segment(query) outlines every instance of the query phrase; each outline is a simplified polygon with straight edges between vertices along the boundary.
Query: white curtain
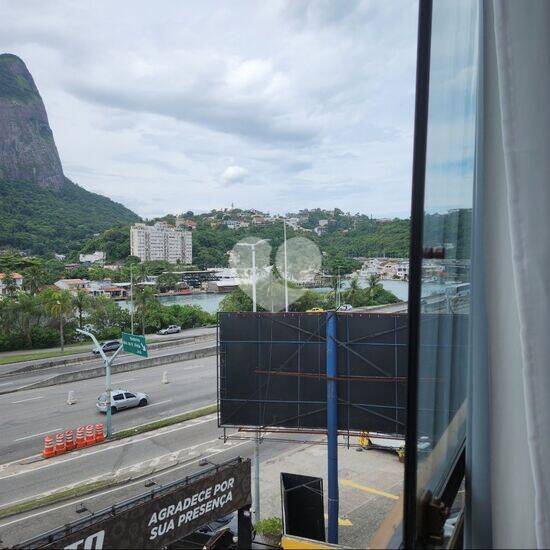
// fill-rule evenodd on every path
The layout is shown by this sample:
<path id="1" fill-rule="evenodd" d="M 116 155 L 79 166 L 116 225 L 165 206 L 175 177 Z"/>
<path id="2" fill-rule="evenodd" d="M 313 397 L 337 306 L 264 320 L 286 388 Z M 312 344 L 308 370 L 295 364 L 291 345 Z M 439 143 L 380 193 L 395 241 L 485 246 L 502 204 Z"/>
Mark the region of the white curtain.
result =
<path id="1" fill-rule="evenodd" d="M 493 534 L 495 546 L 530 546 L 532 530 L 539 548 L 550 548 L 550 31 L 550 0 L 494 0 L 488 3 L 484 27 L 486 43 L 494 40 L 493 67 L 485 67 L 488 93 L 493 89 L 496 106 L 486 104 L 484 140 L 486 171 L 485 216 L 491 209 L 496 216 L 485 224 L 486 265 L 492 277 L 486 276 L 490 383 L 487 396 L 491 403 L 491 459 Z M 518 491 L 505 491 L 506 484 L 516 485 Z M 499 526 L 514 539 L 503 539 Z M 491 258 L 504 270 L 496 273 Z M 507 435 L 507 446 L 499 437 Z"/>

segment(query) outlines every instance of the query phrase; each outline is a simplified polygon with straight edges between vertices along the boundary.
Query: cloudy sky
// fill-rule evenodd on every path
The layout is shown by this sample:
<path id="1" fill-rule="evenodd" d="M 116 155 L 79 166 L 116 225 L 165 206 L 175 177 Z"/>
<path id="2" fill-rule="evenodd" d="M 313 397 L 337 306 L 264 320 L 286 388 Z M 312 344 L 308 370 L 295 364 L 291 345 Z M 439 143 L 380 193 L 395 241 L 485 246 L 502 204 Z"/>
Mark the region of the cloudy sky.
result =
<path id="1" fill-rule="evenodd" d="M 191 210 L 200 211 L 232 205 L 283 213 L 301 208 L 325 207 L 379 216 L 407 216 L 410 207 L 417 3 L 411 0 L 353 0 L 185 1 L 36 1 L 0 0 L 0 51 L 18 54 L 28 65 L 44 100 L 66 175 L 85 188 L 109 196 L 146 217 Z"/>

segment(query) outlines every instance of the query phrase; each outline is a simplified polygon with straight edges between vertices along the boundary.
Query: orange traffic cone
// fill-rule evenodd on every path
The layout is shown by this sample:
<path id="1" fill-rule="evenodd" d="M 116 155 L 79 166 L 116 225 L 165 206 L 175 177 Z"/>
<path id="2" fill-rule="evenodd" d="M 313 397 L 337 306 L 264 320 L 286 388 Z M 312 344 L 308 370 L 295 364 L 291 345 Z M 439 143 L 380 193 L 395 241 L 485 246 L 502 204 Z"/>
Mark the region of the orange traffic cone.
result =
<path id="1" fill-rule="evenodd" d="M 74 434 L 72 429 L 68 429 L 65 434 L 66 446 L 66 450 L 69 451 L 73 450 L 75 447 Z"/>
<path id="2" fill-rule="evenodd" d="M 86 446 L 85 435 L 85 431 L 83 426 L 81 426 L 77 428 L 76 435 L 76 448 L 78 449 L 82 448 Z"/>
<path id="3" fill-rule="evenodd" d="M 85 443 L 88 447 L 88 445 L 93 445 L 95 442 L 94 425 L 90 424 L 86 426 L 86 430 Z"/>
<path id="4" fill-rule="evenodd" d="M 44 458 L 49 458 L 55 456 L 54 443 L 53 437 L 51 435 L 47 435 L 44 439 L 44 446 L 42 454 Z"/>
<path id="5" fill-rule="evenodd" d="M 64 453 L 66 452 L 66 448 L 65 437 L 63 433 L 58 433 L 56 436 L 55 451 L 55 455 L 59 455 Z"/>
<path id="6" fill-rule="evenodd" d="M 105 437 L 103 429 L 103 424 L 98 422 L 95 426 L 95 439 L 96 443 L 104 441 Z"/>

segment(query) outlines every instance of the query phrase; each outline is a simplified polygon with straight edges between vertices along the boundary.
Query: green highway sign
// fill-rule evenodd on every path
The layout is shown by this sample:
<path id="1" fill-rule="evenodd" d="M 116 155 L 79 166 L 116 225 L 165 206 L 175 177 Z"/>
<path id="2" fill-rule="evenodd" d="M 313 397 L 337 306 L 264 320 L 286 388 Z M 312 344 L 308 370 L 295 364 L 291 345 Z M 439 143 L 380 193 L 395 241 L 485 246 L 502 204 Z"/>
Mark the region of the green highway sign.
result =
<path id="1" fill-rule="evenodd" d="M 148 353 L 147 348 L 145 337 L 141 335 L 137 335 L 128 333 L 122 333 L 122 337 L 123 351 L 144 357 L 148 357 Z"/>

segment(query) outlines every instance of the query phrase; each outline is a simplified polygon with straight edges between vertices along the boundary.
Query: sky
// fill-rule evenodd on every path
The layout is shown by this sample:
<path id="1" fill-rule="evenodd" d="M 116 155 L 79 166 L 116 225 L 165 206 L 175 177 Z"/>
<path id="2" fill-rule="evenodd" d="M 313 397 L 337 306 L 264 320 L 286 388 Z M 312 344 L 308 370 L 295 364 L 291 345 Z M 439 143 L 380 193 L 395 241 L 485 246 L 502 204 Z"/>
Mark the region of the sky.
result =
<path id="1" fill-rule="evenodd" d="M 146 218 L 188 211 L 200 212 L 232 206 L 281 213 L 316 207 L 369 214 L 378 217 L 409 216 L 410 204 L 416 50 L 417 2 L 412 0 L 360 0 L 178 1 L 34 1 L 0 0 L 0 51 L 18 55 L 26 63 L 43 97 L 66 176 L 86 189 L 111 197 Z"/>

